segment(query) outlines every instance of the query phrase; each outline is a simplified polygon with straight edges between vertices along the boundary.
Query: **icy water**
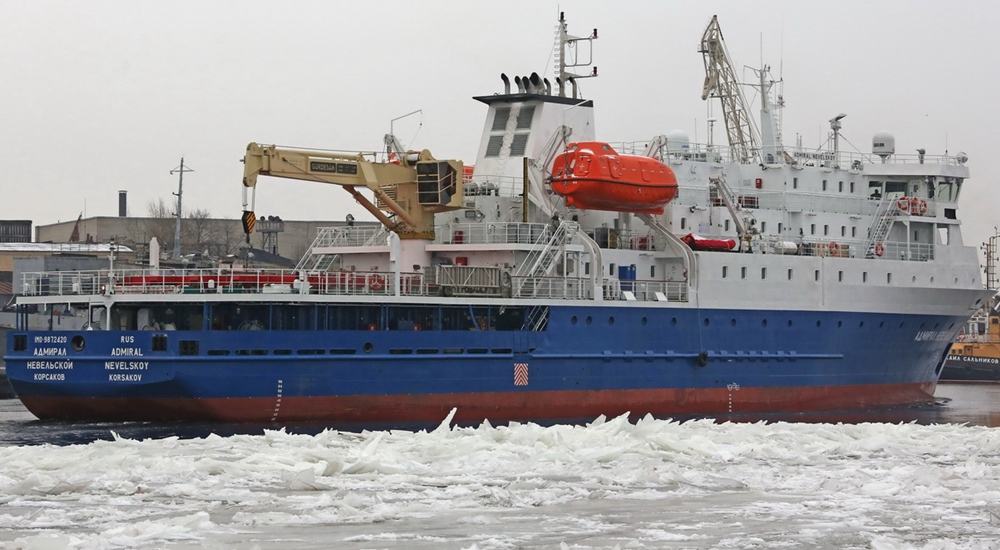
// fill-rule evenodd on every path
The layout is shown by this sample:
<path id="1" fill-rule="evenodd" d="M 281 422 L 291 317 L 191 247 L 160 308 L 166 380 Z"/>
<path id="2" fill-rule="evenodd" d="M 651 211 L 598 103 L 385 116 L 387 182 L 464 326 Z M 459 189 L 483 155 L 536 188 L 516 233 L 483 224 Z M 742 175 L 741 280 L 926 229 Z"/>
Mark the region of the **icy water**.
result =
<path id="1" fill-rule="evenodd" d="M 941 384 L 938 405 L 894 411 L 713 420 L 599 419 L 585 426 L 451 426 L 446 418 L 438 428 L 424 431 L 338 431 L 309 426 L 94 424 L 38 422 L 14 400 L 0 400 L 0 548 L 342 548 L 346 549 L 839 548 L 903 549 L 1000 548 L 1000 385 Z"/>

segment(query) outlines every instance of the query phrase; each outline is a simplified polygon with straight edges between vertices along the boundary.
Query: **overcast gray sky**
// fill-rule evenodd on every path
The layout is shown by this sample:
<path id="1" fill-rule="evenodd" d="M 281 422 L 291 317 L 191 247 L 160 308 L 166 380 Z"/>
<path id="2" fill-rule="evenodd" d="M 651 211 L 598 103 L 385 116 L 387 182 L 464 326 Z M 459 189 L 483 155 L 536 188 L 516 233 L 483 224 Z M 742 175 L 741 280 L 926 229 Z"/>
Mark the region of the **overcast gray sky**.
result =
<path id="1" fill-rule="evenodd" d="M 961 202 L 967 243 L 980 244 L 1000 221 L 1000 163 L 995 152 L 1000 115 L 997 105 L 1000 53 L 994 33 L 1000 21 L 1000 1 L 681 2 L 514 1 L 244 2 L 0 1 L 0 74 L 4 75 L 0 111 L 0 154 L 3 158 L 1 219 L 32 219 L 37 226 L 86 216 L 117 215 L 117 190 L 128 190 L 130 215 L 145 215 L 149 201 L 173 200 L 178 178 L 169 174 L 182 157 L 195 171 L 185 176 L 184 207 L 209 209 L 214 216 L 238 218 L 241 206 L 241 158 L 249 141 L 315 148 L 379 150 L 391 119 L 422 108 L 422 114 L 396 122 L 396 132 L 406 147 L 430 149 L 437 157 L 474 161 L 487 107 L 470 98 L 502 91 L 498 74 L 552 74 L 551 49 L 558 10 L 566 11 L 571 33 L 582 35 L 599 28 L 595 56 L 601 77 L 582 82 L 583 95 L 595 101 L 596 133 L 601 141 L 638 141 L 679 128 L 705 142 L 707 107 L 699 97 L 704 76 L 698 40 L 713 14 L 718 14 L 730 52 L 739 66 L 767 63 L 785 79 L 784 142 L 814 147 L 826 141 L 830 118 L 843 111 L 844 148 L 869 152 L 872 134 L 883 129 L 895 134 L 898 152 L 909 153 L 922 146 L 931 154 L 967 152 L 972 176 Z M 349 212 L 366 217 L 342 189 L 263 177 L 258 186 L 257 213 L 292 219 L 340 220 Z"/>

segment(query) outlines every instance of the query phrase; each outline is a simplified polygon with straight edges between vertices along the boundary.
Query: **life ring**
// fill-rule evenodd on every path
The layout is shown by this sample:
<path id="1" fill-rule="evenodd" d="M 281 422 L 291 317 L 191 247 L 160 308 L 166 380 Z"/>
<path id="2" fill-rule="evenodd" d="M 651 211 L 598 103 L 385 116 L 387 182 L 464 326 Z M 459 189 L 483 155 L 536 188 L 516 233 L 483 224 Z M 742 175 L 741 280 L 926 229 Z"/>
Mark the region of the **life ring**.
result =
<path id="1" fill-rule="evenodd" d="M 910 203 L 909 199 L 906 197 L 899 197 L 897 204 L 898 209 L 903 212 L 909 212 Z"/>
<path id="2" fill-rule="evenodd" d="M 922 199 L 914 202 L 918 203 L 915 209 L 919 215 L 924 215 L 927 211 L 927 205 L 926 201 Z"/>
<path id="3" fill-rule="evenodd" d="M 384 287 L 384 279 L 379 275 L 372 275 L 369 286 L 371 290 L 376 292 L 381 291 Z"/>
<path id="4" fill-rule="evenodd" d="M 838 255 L 840 248 L 839 244 L 834 241 L 831 241 L 828 245 L 828 250 L 831 256 L 833 256 Z"/>
<path id="5" fill-rule="evenodd" d="M 879 243 L 876 243 L 874 248 L 874 252 L 877 257 L 879 257 L 883 256 L 885 250 L 884 245 L 882 242 L 877 242 Z"/>

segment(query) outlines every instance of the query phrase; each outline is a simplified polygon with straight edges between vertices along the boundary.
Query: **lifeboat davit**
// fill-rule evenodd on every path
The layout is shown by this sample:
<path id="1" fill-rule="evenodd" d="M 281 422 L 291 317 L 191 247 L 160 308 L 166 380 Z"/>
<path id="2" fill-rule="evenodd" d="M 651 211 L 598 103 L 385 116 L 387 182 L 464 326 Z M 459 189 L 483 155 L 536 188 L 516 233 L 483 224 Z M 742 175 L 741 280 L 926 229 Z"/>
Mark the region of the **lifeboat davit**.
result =
<path id="1" fill-rule="evenodd" d="M 608 143 L 594 142 L 580 142 L 570 144 L 565 151 L 556 157 L 553 166 L 552 190 L 564 197 L 568 206 L 585 209 L 654 214 L 662 214 L 665 206 L 677 193 L 677 181 L 674 173 L 667 165 L 653 158 L 641 156 L 618 154 Z"/>

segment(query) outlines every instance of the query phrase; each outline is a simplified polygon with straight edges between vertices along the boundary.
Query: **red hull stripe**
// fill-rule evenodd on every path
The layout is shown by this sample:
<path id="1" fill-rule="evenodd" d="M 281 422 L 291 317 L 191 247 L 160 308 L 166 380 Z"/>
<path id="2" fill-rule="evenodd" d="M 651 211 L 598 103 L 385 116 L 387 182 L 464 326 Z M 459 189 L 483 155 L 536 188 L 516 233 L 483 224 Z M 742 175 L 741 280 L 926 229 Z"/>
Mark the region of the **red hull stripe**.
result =
<path id="1" fill-rule="evenodd" d="M 630 412 L 636 418 L 650 413 L 655 416 L 820 411 L 877 408 L 928 403 L 932 401 L 936 383 L 929 382 L 910 384 L 806 387 L 626 390 L 384 395 L 251 398 L 145 398 L 21 397 L 22 403 L 41 419 L 261 422 L 320 421 L 354 423 L 437 423 L 444 419 L 452 408 L 457 408 L 455 422 L 549 421 L 591 419 L 603 414 L 610 417 Z"/>

